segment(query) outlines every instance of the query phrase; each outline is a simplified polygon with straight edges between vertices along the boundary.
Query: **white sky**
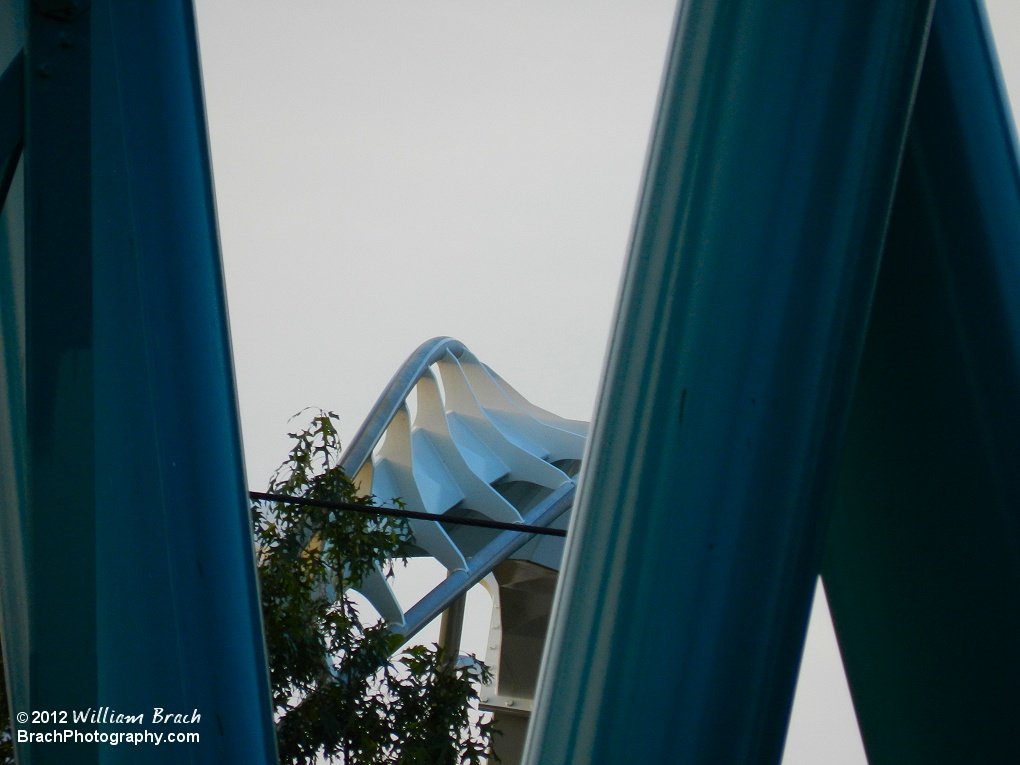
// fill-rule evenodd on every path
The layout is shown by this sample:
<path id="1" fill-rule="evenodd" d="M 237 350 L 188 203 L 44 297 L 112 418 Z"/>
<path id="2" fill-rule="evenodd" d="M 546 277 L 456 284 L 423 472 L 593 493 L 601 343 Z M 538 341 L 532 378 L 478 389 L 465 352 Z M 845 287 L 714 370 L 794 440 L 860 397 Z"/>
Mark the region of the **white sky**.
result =
<path id="1" fill-rule="evenodd" d="M 422 340 L 448 334 L 460 340 L 535 403 L 566 417 L 590 419 L 635 204 L 675 0 L 515 0 L 511 4 L 473 0 L 296 0 L 286 3 L 196 0 L 248 478 L 259 489 L 287 452 L 288 417 L 307 405 L 337 410 L 345 437 L 351 436 L 398 365 Z M 785 761 L 789 765 L 857 765 L 865 762 L 831 630 L 823 611 L 813 618 Z M 1020 96 L 1020 29 L 1020 6 L 1013 0 L 988 2 L 1014 104 Z"/>

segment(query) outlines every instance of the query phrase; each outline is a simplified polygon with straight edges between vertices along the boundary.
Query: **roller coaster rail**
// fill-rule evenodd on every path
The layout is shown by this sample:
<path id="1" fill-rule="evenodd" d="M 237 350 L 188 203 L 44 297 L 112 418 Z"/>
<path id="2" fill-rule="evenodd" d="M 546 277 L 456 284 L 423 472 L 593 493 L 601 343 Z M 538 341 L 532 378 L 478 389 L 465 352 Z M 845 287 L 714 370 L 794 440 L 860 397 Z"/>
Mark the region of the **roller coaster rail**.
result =
<path id="1" fill-rule="evenodd" d="M 477 514 L 494 520 L 545 527 L 565 521 L 576 491 L 576 476 L 585 445 L 586 423 L 564 419 L 531 404 L 455 339 L 440 336 L 421 344 L 399 368 L 340 458 L 340 465 L 364 493 L 372 493 L 383 502 L 398 497 L 410 509 L 437 515 Z M 504 561 L 515 556 L 533 560 L 552 569 L 558 569 L 562 551 L 562 539 L 534 539 L 532 534 L 515 530 L 446 532 L 437 521 L 411 520 L 416 546 L 448 568 L 449 576 L 405 612 L 381 570 L 373 571 L 359 589 L 394 631 L 410 639 Z M 416 410 L 412 423 L 408 400 L 415 396 Z"/>

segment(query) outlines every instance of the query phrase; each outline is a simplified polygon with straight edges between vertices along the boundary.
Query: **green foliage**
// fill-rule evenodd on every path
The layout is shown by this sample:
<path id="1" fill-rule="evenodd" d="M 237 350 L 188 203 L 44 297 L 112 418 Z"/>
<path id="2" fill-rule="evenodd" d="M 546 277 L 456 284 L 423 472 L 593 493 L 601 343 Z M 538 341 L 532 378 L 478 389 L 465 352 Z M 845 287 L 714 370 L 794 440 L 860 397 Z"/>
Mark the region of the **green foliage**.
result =
<path id="1" fill-rule="evenodd" d="M 484 758 L 493 734 L 489 723 L 472 724 L 468 713 L 477 701 L 477 682 L 488 679 L 488 669 L 479 662 L 466 667 L 457 666 L 436 647 L 415 646 L 392 659 L 402 640 L 379 622 L 366 626 L 348 592 L 377 566 L 385 570 L 404 556 L 412 538 L 406 520 L 285 504 L 254 505 L 252 509 L 280 762 L 304 765 L 319 762 L 321 756 L 345 765 L 478 765 Z M 352 482 L 338 466 L 340 447 L 333 412 L 318 412 L 305 430 L 291 435 L 295 443 L 286 461 L 271 479 L 269 493 L 372 505 L 375 499 L 359 497 Z M 0 653 L 0 765 L 14 765 L 8 702 Z"/>
<path id="2" fill-rule="evenodd" d="M 389 571 L 393 560 L 403 558 L 410 544 L 410 531 L 405 520 L 279 503 L 252 507 L 274 705 L 281 763 L 314 763 L 320 755 L 346 765 L 374 764 L 475 765 L 484 757 L 492 735 L 487 723 L 471 726 L 468 712 L 477 699 L 476 684 L 489 670 L 479 663 L 466 667 L 453 666 L 437 647 L 415 647 L 392 659 L 402 640 L 389 632 L 381 622 L 366 626 L 349 594 L 376 566 Z M 374 498 L 358 497 L 354 485 L 338 466 L 340 447 L 333 413 L 319 411 L 305 430 L 290 434 L 295 441 L 288 458 L 270 481 L 269 493 L 373 505 Z"/>
<path id="3" fill-rule="evenodd" d="M 477 700 L 476 683 L 489 677 L 488 669 L 479 663 L 468 669 L 451 670 L 441 648 L 417 646 L 404 652 L 399 662 L 408 670 L 394 689 L 394 728 L 402 733 L 400 763 L 428 763 L 432 765 L 478 765 L 487 754 L 492 736 L 491 722 L 480 723 L 473 729 L 469 716 L 470 702 Z"/>

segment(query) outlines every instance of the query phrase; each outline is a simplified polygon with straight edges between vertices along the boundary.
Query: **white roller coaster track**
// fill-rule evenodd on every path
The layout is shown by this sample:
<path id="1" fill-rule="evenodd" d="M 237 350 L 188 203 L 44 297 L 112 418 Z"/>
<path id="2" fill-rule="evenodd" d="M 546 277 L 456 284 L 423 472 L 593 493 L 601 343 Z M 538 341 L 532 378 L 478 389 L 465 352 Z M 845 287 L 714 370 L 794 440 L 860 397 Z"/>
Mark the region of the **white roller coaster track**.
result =
<path id="1" fill-rule="evenodd" d="M 584 452 L 588 423 L 564 419 L 533 405 L 453 338 L 435 338 L 422 344 L 396 373 L 342 456 L 340 464 L 364 494 L 373 494 L 383 502 L 399 497 L 408 508 L 441 516 L 463 516 L 564 528 L 576 488 L 576 476 Z M 358 588 L 394 631 L 410 638 L 510 556 L 558 570 L 563 548 L 562 538 L 540 537 L 517 531 L 499 531 L 413 520 L 414 554 L 431 556 L 447 568 L 450 576 L 405 612 L 383 574 L 377 570 Z"/>

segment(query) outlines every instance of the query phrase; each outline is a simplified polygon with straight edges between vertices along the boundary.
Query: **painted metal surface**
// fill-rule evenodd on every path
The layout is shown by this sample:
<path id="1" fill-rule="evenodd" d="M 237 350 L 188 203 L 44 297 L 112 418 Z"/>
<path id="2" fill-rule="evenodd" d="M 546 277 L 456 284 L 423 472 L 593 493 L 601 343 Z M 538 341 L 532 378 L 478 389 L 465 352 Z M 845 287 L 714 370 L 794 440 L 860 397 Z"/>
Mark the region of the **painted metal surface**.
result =
<path id="1" fill-rule="evenodd" d="M 558 572 L 526 560 L 509 560 L 495 568 L 484 584 L 494 603 L 484 658 L 492 673 L 492 679 L 479 688 L 479 709 L 493 712 L 493 723 L 500 734 L 493 744 L 493 750 L 503 765 L 519 765 L 522 759 L 528 727 L 533 710 L 541 659 L 549 625 Z"/>
<path id="2" fill-rule="evenodd" d="M 587 423 L 567 420 L 533 405 L 456 340 L 438 337 L 421 344 L 394 376 L 339 461 L 361 490 L 387 503 L 398 496 L 410 509 L 440 516 L 480 516 L 497 521 L 564 528 L 575 496 L 575 479 L 586 442 Z M 386 620 L 390 629 L 408 640 L 442 614 L 440 642 L 444 647 L 457 646 L 466 592 L 483 581 L 493 598 L 492 623 L 485 659 L 494 675 L 480 690 L 481 708 L 494 713 L 494 723 L 501 732 L 495 751 L 506 765 L 519 764 L 534 694 L 539 660 L 549 618 L 552 591 L 562 559 L 563 539 L 539 538 L 513 530 L 498 532 L 419 520 L 411 521 L 418 554 L 434 557 L 448 569 L 448 576 L 405 611 L 385 576 L 377 569 L 358 588 Z"/>
<path id="3" fill-rule="evenodd" d="M 24 404 L 18 401 L 20 370 L 5 364 L 5 460 L 27 476 L 25 488 L 4 486 L 5 524 L 12 515 L 25 519 L 20 542 L 4 541 L 25 572 L 24 593 L 4 569 L 4 642 L 23 652 L 12 668 L 17 709 L 82 710 L 104 706 L 150 719 L 154 709 L 200 715 L 200 745 L 150 746 L 141 757 L 147 762 L 275 762 L 276 757 L 241 454 L 191 3 L 98 0 L 88 3 L 24 3 L 24 16 L 7 12 L 3 22 L 27 24 L 24 182 L 26 205 L 19 221 L 5 213 L 6 242 L 13 241 L 11 226 L 24 230 L 27 247 L 5 246 L 7 272 L 25 271 L 24 285 L 8 277 L 4 289 L 24 293 Z M 19 763 L 138 762 L 140 753 L 128 747 L 34 743 L 18 746 Z M 5 361 L 19 348 L 21 324 L 3 315 Z M 22 457 L 17 442 L 24 431 L 27 446 Z M 22 594 L 25 614 L 17 616 Z"/>
<path id="4" fill-rule="evenodd" d="M 1014 130 L 981 4 L 968 0 L 938 0 L 868 334 L 824 568 L 824 579 L 868 757 L 872 765 L 1014 761 L 1020 751 L 1020 452 L 1020 179 Z"/>
<path id="5" fill-rule="evenodd" d="M 106 7 L 93 1 L 92 12 L 109 37 L 97 36 L 96 77 L 93 110 L 104 130 L 95 130 L 95 188 L 103 190 L 94 207 L 97 301 L 95 358 L 105 366 L 97 370 L 97 441 L 107 450 L 97 464 L 97 506 L 105 510 L 97 519 L 98 608 L 101 619 L 100 690 L 141 704 L 172 693 L 183 708 L 205 706 L 202 747 L 187 753 L 197 761 L 276 762 L 276 753 L 222 279 L 193 11 L 189 0 L 144 4 L 121 0 Z M 135 673 L 161 662 L 164 668 L 150 683 L 140 684 Z M 136 641 L 143 636 L 163 639 L 140 656 Z M 160 755 L 176 761 L 182 754 Z"/>
<path id="6" fill-rule="evenodd" d="M 16 4 L 0 4 L 0 109 L 0 626 L 9 701 L 15 710 L 27 708 L 29 701 L 29 667 L 28 602 L 25 549 L 27 499 L 26 492 L 27 452 L 24 363 L 24 189 L 21 153 L 24 125 L 24 73 L 22 52 L 26 33 L 22 8 Z"/>
<path id="7" fill-rule="evenodd" d="M 24 130 L 24 57 L 19 51 L 12 59 L 6 61 L 0 59 L 5 65 L 0 72 L 0 208 L 2 208 L 19 162 L 23 144 Z"/>
<path id="8" fill-rule="evenodd" d="M 614 335 L 527 760 L 534 763 L 778 762 L 841 441 L 932 3 L 690 0 L 681 5 Z M 274 756 L 191 11 L 188 3 L 95 0 L 87 7 L 57 2 L 0 10 L 0 334 L 0 522 L 4 523 L 1 617 L 15 708 L 198 709 L 202 746 L 148 750 L 146 762 L 272 762 Z M 824 567 L 827 586 L 871 762 L 1007 761 L 1018 749 L 1020 546 L 1020 188 L 1014 139 L 979 3 L 940 0 L 909 137 L 865 353 Z M 563 516 L 574 495 L 570 469 L 583 452 L 585 427 L 534 408 L 455 341 L 439 340 L 410 360 L 344 459 L 369 491 L 438 514 L 464 511 L 541 525 Z M 457 535 L 425 521 L 415 528 L 422 549 L 452 569 L 450 579 L 406 615 L 385 588 L 369 597 L 404 632 L 429 621 L 508 555 L 547 562 L 559 556 L 514 532 Z M 24 763 L 137 761 L 129 749 L 32 745 L 18 750 Z M 19 81 L 25 84 L 24 178 L 17 162 Z"/>
<path id="9" fill-rule="evenodd" d="M 26 385 L 28 456 L 25 554 L 28 591 L 30 707 L 69 710 L 99 706 L 96 530 L 97 526 L 94 336 L 93 332 L 91 90 L 91 13 L 60 21 L 30 10 L 26 51 L 25 165 Z M 61 744 L 16 744 L 20 758 L 27 749 L 34 764 L 60 762 L 67 752 Z M 99 762 L 99 743 L 84 743 L 71 752 L 71 762 Z"/>
<path id="10" fill-rule="evenodd" d="M 681 2 L 590 447 L 582 474 L 525 761 L 534 764 L 649 762 L 722 763 L 779 762 L 815 579 L 819 569 L 841 427 L 845 419 L 932 6 L 930 2 L 691 1 Z"/>
<path id="11" fill-rule="evenodd" d="M 339 461 L 364 494 L 372 494 L 385 503 L 398 497 L 409 509 L 434 514 L 475 515 L 498 521 L 546 526 L 564 518 L 574 495 L 574 474 L 584 451 L 586 423 L 566 420 L 531 404 L 455 339 L 437 337 L 422 344 L 397 371 Z M 418 553 L 433 557 L 446 567 L 451 575 L 405 613 L 384 576 L 377 570 L 359 588 L 395 632 L 412 637 L 508 557 L 525 557 L 557 570 L 562 552 L 561 539 L 535 539 L 515 531 L 502 532 L 462 527 L 446 528 L 435 522 L 420 520 L 410 522 Z"/>
<path id="12" fill-rule="evenodd" d="M 526 554 L 515 555 L 530 543 L 529 535 L 513 531 L 505 531 L 472 555 L 466 568 L 452 573 L 404 614 L 402 626 L 393 628 L 409 638 L 441 614 L 457 598 L 483 579 L 503 561 L 517 557 L 528 559 Z M 542 502 L 525 515 L 525 522 L 534 525 L 549 526 L 566 515 L 573 503 L 575 492 L 573 484 L 567 484 L 554 491 Z"/>

